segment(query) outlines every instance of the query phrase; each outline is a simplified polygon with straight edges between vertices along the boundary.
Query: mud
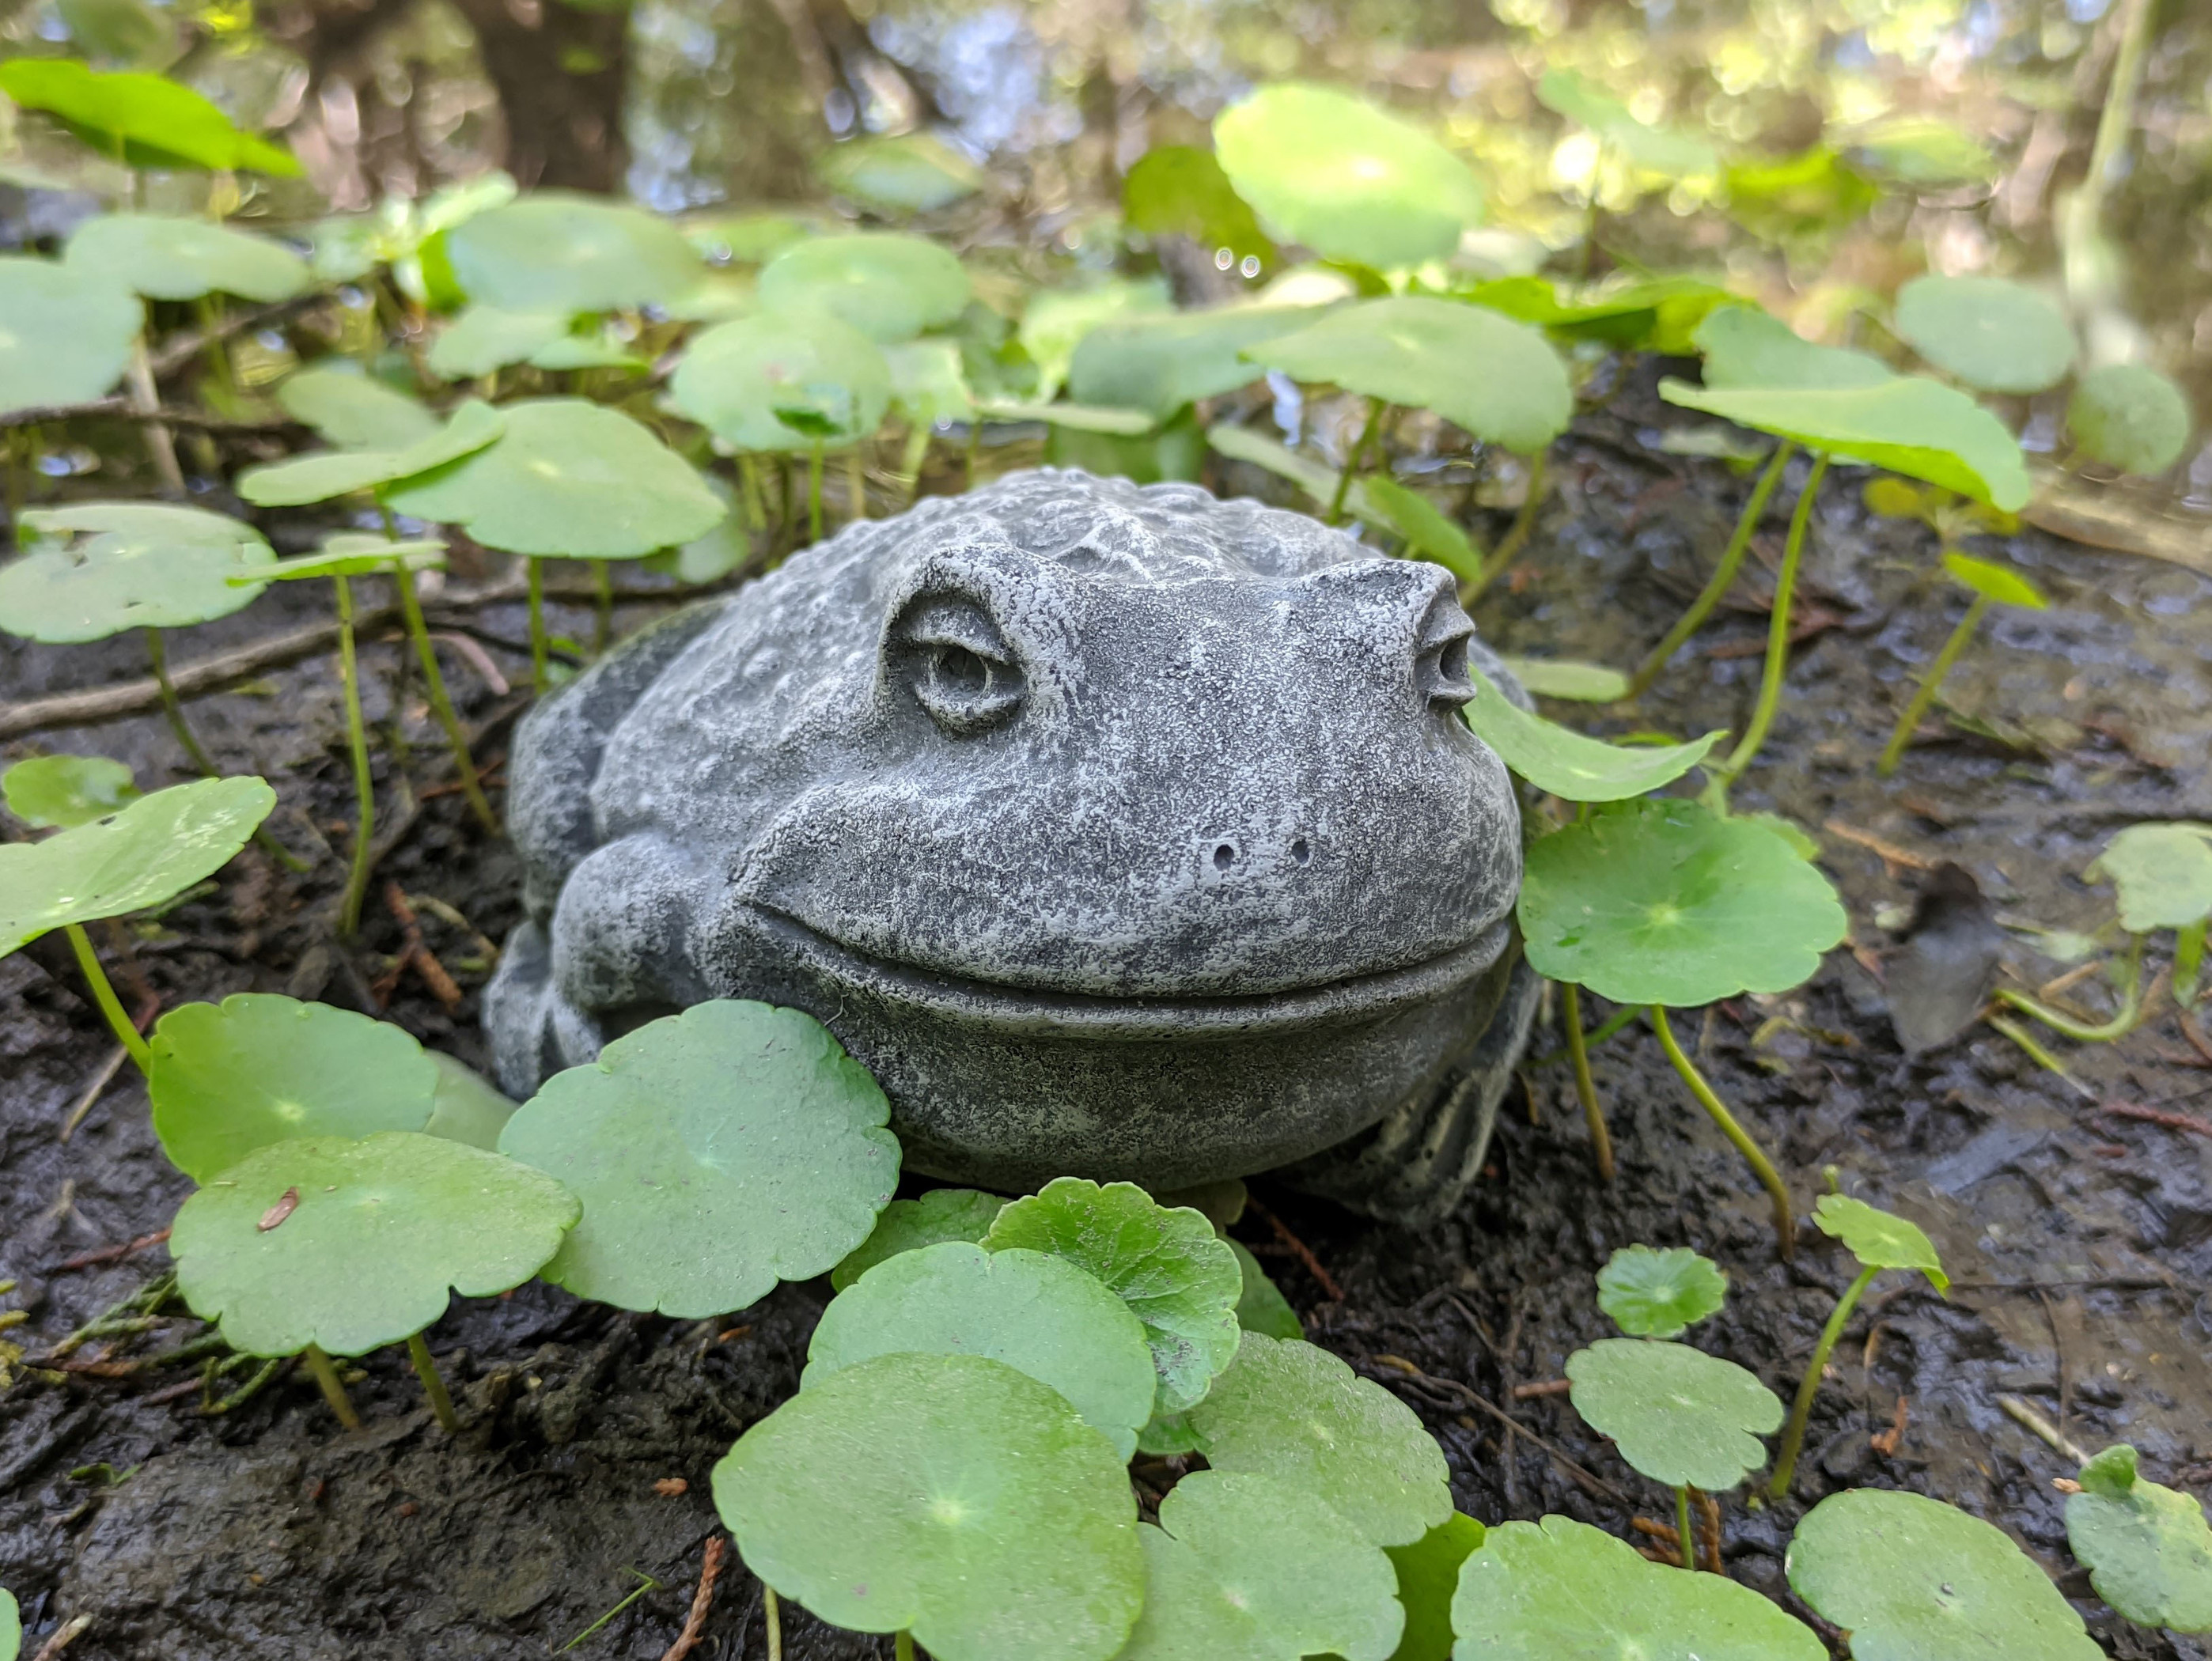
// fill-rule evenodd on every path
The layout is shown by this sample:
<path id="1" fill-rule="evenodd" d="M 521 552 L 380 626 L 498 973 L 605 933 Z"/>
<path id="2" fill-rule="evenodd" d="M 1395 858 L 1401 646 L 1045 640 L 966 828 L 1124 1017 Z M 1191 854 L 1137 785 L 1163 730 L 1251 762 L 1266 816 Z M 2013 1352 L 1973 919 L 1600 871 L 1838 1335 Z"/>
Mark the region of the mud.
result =
<path id="1" fill-rule="evenodd" d="M 2212 1078 L 2166 1002 L 2119 1046 L 2055 1046 L 2077 1082 L 2058 1080 L 1987 1028 L 1909 1064 L 1891 1034 L 1878 968 L 1925 861 L 1963 864 L 2007 921 L 2087 930 L 2110 908 L 2076 874 L 2112 829 L 2140 817 L 2211 817 L 2212 582 L 2187 571 L 2023 536 L 1992 543 L 2052 591 L 2050 612 L 1997 620 L 1946 693 L 1966 718 L 1881 782 L 1872 765 L 1899 701 L 1961 608 L 1936 573 L 1932 531 L 1868 516 L 1843 470 L 1817 516 L 1801 645 L 1776 736 L 1735 799 L 1814 829 L 1852 913 L 1854 936 L 1806 989 L 1681 1018 L 1712 1077 L 1809 1203 L 1828 1167 L 1843 1189 L 1923 1221 L 1956 1277 L 1949 1296 L 1887 1276 L 1838 1346 L 1790 1502 L 1723 1505 L 1729 1573 L 1779 1597 L 1787 1532 L 1803 1506 L 1839 1485 L 1903 1486 L 1951 1500 L 2005 1527 L 2051 1571 L 2115 1655 L 2203 1661 L 2203 1642 L 2133 1630 L 2104 1611 L 2066 1553 L 2056 1479 L 2073 1466 L 1999 1409 L 2014 1394 L 2087 1449 L 2131 1440 L 2152 1476 L 2204 1494 L 2212 1464 L 2212 1137 L 2098 1111 L 2119 1101 L 2206 1118 Z M 31 1653 L 64 1622 L 86 1619 L 70 1661 L 226 1661 L 242 1656 L 481 1658 L 556 1653 L 651 1579 L 653 1585 L 567 1653 L 659 1657 L 681 1627 L 714 1518 L 708 1474 L 735 1434 L 790 1392 L 828 1287 L 815 1282 L 716 1323 L 677 1323 L 586 1306 L 544 1287 L 457 1304 L 428 1337 L 462 1403 L 463 1436 L 439 1433 L 398 1351 L 365 1357 L 353 1388 L 366 1428 L 341 1434 L 304 1374 L 288 1370 L 226 1413 L 202 1408 L 252 1378 L 249 1367 L 195 1386 L 196 1358 L 109 1377 L 98 1367 L 170 1351 L 204 1331 L 172 1301 L 148 1330 L 86 1343 L 58 1384 L 17 1369 L 0 1403 L 0 1579 L 23 1600 Z M 1565 1067 L 1531 1067 L 1474 1196 L 1443 1225 L 1414 1234 L 1372 1224 L 1261 1181 L 1255 1190 L 1341 1285 L 1335 1302 L 1260 1219 L 1239 1226 L 1321 1341 L 1416 1405 L 1446 1448 L 1461 1507 L 1488 1521 L 1559 1511 L 1620 1531 L 1669 1503 L 1583 1428 L 1563 1396 L 1514 1391 L 1560 1378 L 1568 1353 L 1605 1331 L 1590 1275 L 1621 1244 L 1691 1245 L 1731 1275 L 1729 1308 L 1692 1335 L 1788 1393 L 1850 1264 L 1808 1226 L 1793 1264 L 1778 1261 L 1764 1197 L 1633 1027 L 1595 1052 L 1620 1161 L 1616 1182 L 1599 1183 Z M 78 1269 L 68 1260 L 161 1229 L 185 1190 L 152 1142 L 143 1089 L 124 1069 L 66 1141 L 62 1127 L 112 1049 L 91 1009 L 27 955 L 0 961 L 0 1276 L 23 1324 L 0 1332 L 35 1360 L 165 1270 L 161 1246 Z M 1657 455 L 1635 440 L 1662 415 L 1639 382 L 1559 447 L 1553 499 L 1523 560 L 1478 614 L 1501 650 L 1632 664 L 1694 589 L 1747 485 L 1717 463 Z M 380 906 L 352 949 L 319 922 L 341 868 L 329 854 L 301 880 L 252 852 L 133 941 L 137 962 L 165 1004 L 259 988 L 368 1008 L 400 933 Z M 279 836 L 304 852 L 342 841 L 349 809 L 335 688 L 326 661 L 191 706 L 217 756 L 280 785 Z M 1741 724 L 1756 682 L 1765 577 L 1756 572 L 1633 716 L 1575 712 L 1607 733 Z M 447 794 L 426 796 L 380 870 L 496 939 L 516 916 L 514 868 Z M 387 1012 L 430 1043 L 483 1064 L 470 934 L 431 917 L 425 931 L 469 994 L 450 1015 L 405 973 Z M 0 652 L 0 687 L 11 698 L 137 675 L 132 643 Z M 183 776 L 158 718 L 37 735 L 36 745 L 125 756 L 148 787 Z M 700 1654 L 764 1654 L 760 1588 L 734 1563 L 722 1576 Z M 190 658 L 301 620 L 318 597 L 271 595 L 243 615 L 177 639 L 172 658 Z M 825 1630 L 787 1605 L 784 1653 L 807 1661 L 889 1652 L 890 1643 Z M 514 700 L 462 679 L 486 756 L 502 749 Z M 444 779 L 432 728 L 410 708 L 416 791 Z M 2008 961 L 2029 985 L 2065 971 L 2015 931 Z M 372 719 L 384 721 L 395 652 L 371 647 Z M 520 615 L 493 611 L 484 633 L 519 640 Z M 1778 555 L 1786 490 L 1759 549 Z M 1893 1452 L 1875 1446 L 1905 1403 Z"/>

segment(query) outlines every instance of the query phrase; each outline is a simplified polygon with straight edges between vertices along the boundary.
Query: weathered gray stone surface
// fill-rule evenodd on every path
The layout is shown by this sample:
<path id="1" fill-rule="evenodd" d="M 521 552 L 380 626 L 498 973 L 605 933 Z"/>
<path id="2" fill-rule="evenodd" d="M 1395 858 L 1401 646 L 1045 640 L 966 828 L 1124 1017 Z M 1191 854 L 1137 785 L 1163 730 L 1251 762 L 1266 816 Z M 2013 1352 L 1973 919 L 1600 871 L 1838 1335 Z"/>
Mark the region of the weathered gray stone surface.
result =
<path id="1" fill-rule="evenodd" d="M 530 713 L 511 758 L 510 827 L 526 863 L 529 920 L 510 937 L 486 1009 L 501 1082 L 518 1095 L 646 1019 L 712 997 L 753 997 L 816 1014 L 883 1082 L 910 1167 L 1016 1191 L 1066 1173 L 1169 1189 L 1301 1161 L 1301 1179 L 1379 1214 L 1413 1217 L 1453 1202 L 1474 1172 L 1534 1002 L 1510 922 L 1522 866 L 1518 805 L 1503 765 L 1459 720 L 1469 662 L 1509 687 L 1435 566 L 1380 557 L 1310 518 L 1179 485 L 1145 488 L 1048 469 L 848 530 L 731 597 L 688 610 L 632 639 Z"/>

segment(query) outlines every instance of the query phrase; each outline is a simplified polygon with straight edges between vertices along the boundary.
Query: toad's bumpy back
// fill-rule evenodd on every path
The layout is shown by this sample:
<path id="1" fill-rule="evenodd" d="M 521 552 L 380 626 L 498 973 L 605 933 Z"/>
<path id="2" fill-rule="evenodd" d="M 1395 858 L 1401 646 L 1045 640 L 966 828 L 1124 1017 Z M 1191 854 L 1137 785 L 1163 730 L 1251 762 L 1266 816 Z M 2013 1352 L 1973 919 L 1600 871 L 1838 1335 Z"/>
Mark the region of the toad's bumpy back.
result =
<path id="1" fill-rule="evenodd" d="M 529 715 L 511 761 L 510 826 L 526 867 L 526 907 L 487 999 L 487 1021 L 504 1085 L 520 1094 L 645 1020 L 711 997 L 751 997 L 815 1014 L 883 1083 L 911 1167 L 1010 1191 L 1069 1173 L 1170 1189 L 1291 1164 L 1304 1182 L 1376 1213 L 1412 1218 L 1451 1204 L 1474 1173 L 1534 1003 L 1510 918 L 1520 877 L 1520 819 L 1510 779 L 1460 718 L 1474 668 L 1512 689 L 1435 567 L 1382 558 L 1310 518 L 1204 493 L 1042 470 L 845 531 L 731 597 L 679 613 L 627 641 Z"/>

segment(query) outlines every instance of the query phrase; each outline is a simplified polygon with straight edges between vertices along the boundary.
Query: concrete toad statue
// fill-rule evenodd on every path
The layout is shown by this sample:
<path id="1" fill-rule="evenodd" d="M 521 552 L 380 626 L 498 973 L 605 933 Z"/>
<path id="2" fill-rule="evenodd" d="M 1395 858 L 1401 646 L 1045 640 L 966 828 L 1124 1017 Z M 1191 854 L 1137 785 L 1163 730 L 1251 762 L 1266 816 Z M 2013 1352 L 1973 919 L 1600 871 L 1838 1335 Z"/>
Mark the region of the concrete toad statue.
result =
<path id="1" fill-rule="evenodd" d="M 510 826 L 525 864 L 526 918 L 507 942 L 485 1015 L 503 1086 L 519 1095 L 649 1018 L 714 997 L 749 997 L 815 1014 L 882 1082 L 909 1168 L 1016 1192 L 1064 1173 L 1134 1180 L 1159 1191 L 1289 1165 L 1296 1181 L 1377 1215 L 1414 1221 L 1454 1204 L 1475 1172 L 1535 1001 L 1510 920 L 1522 868 L 1518 802 L 1504 766 L 1460 719 L 1473 664 L 1519 694 L 1474 633 L 1440 567 L 1380 556 L 1310 518 L 1176 484 L 1146 488 L 1044 469 L 848 530 L 731 596 L 689 609 L 631 638 L 530 712 L 511 758 Z"/>

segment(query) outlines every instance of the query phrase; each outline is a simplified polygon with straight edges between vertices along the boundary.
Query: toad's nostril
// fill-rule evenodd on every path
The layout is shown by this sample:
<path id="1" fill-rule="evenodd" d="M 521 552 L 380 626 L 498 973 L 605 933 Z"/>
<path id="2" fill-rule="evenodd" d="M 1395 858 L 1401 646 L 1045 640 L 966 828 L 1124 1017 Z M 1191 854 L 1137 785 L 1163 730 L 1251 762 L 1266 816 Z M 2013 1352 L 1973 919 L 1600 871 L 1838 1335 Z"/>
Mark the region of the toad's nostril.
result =
<path id="1" fill-rule="evenodd" d="M 1291 844 L 1290 851 L 1293 861 L 1299 865 L 1304 865 L 1310 862 L 1310 849 L 1306 839 L 1299 838 Z"/>
<path id="2" fill-rule="evenodd" d="M 1233 845 L 1225 842 L 1217 846 L 1213 852 L 1212 862 L 1217 870 L 1226 872 L 1236 860 L 1236 850 Z"/>

